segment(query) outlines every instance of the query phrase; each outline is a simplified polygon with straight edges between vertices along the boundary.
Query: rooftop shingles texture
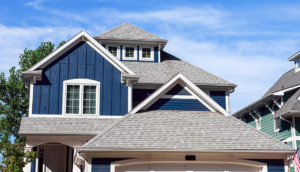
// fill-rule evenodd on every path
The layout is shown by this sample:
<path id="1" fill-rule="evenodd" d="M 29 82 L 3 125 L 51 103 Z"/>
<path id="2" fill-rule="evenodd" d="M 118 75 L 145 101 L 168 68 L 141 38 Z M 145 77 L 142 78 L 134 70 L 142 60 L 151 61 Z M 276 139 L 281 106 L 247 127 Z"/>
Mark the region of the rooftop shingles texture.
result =
<path id="1" fill-rule="evenodd" d="M 181 73 L 191 80 L 194 84 L 199 85 L 203 84 L 204 85 L 228 86 L 236 87 L 236 85 L 229 82 L 223 79 L 201 69 L 195 66 L 183 61 L 176 57 L 166 52 L 162 51 L 161 58 L 162 59 L 160 63 L 141 62 L 137 62 L 121 61 L 136 74 L 140 77 L 137 83 L 148 84 L 162 84 L 166 83 L 169 79 L 179 73 Z"/>
<path id="2" fill-rule="evenodd" d="M 252 127 L 233 117 L 229 116 L 225 116 L 215 112 L 198 111 L 151 111 L 135 114 L 129 114 L 109 129 L 101 134 L 100 134 L 80 148 L 82 151 L 105 150 L 124 150 L 167 151 L 191 151 L 208 152 L 212 151 L 263 152 L 290 152 L 294 150 L 287 145 L 278 141 L 273 138 L 258 131 Z"/>
<path id="3" fill-rule="evenodd" d="M 293 112 L 297 111 L 300 112 L 300 100 L 298 100 L 298 98 L 300 95 L 300 89 L 298 89 L 283 105 L 280 109 L 279 108 L 277 112 L 276 110 L 276 114 L 275 112 L 274 118 L 287 114 L 289 112 Z"/>
<path id="4" fill-rule="evenodd" d="M 133 25 L 128 23 L 124 23 L 110 30 L 99 35 L 94 37 L 95 39 L 114 40 L 127 40 L 142 41 L 161 42 L 167 42 L 167 40 L 165 40 L 159 37 L 144 30 Z"/>
<path id="5" fill-rule="evenodd" d="M 93 134 L 95 135 L 101 132 L 118 120 L 119 119 L 110 119 L 88 118 L 68 118 L 56 117 L 58 118 L 52 117 L 23 117 L 21 121 L 20 130 L 19 129 L 19 134 L 86 134 L 90 135 Z"/>
<path id="6" fill-rule="evenodd" d="M 266 97 L 275 92 L 292 87 L 300 84 L 300 72 L 295 72 L 294 68 L 293 68 L 281 76 L 269 90 L 265 93 L 263 97 Z"/>

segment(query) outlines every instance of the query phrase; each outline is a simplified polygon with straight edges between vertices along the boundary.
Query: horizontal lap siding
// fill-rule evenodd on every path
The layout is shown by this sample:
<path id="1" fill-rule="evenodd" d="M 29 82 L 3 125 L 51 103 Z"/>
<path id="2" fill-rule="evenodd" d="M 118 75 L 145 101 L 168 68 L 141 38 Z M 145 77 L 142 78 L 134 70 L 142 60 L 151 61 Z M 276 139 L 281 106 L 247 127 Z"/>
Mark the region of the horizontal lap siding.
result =
<path id="1" fill-rule="evenodd" d="M 43 73 L 43 80 L 35 84 L 33 90 L 33 114 L 62 114 L 63 82 L 65 80 L 81 78 L 96 80 L 100 82 L 100 115 L 123 115 L 127 113 L 128 105 L 128 87 L 123 83 L 121 83 L 121 72 L 117 69 L 86 43 L 81 42 L 46 68 Z"/>
<path id="2" fill-rule="evenodd" d="M 225 91 L 210 91 L 210 97 L 217 103 L 222 107 L 225 109 L 226 109 L 226 100 Z"/>
<path id="3" fill-rule="evenodd" d="M 274 127 L 273 116 L 271 112 L 266 108 L 263 108 L 258 111 L 261 112 L 261 131 L 277 139 L 277 140 L 281 140 L 291 137 L 290 125 L 287 122 L 283 121 L 282 122 L 282 129 L 277 132 L 274 131 Z M 246 118 L 246 123 L 254 127 L 256 127 L 256 124 L 252 117 L 249 115 L 247 115 Z"/>
<path id="4" fill-rule="evenodd" d="M 206 107 L 197 100 L 195 99 L 160 99 L 156 102 L 151 106 L 150 106 L 148 110 L 177 110 L 194 111 L 209 111 Z"/>

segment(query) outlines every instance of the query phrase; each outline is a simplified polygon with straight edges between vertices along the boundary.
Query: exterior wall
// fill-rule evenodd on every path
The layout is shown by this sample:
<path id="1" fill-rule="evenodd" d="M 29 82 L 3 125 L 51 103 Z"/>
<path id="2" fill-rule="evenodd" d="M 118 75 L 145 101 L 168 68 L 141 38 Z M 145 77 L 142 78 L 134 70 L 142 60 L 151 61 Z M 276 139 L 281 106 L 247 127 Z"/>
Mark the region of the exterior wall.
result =
<path id="1" fill-rule="evenodd" d="M 273 116 L 271 112 L 266 108 L 263 108 L 258 111 L 261 112 L 261 131 L 279 140 L 283 140 L 289 137 L 291 137 L 291 129 L 290 124 L 284 121 L 281 121 L 282 126 L 280 130 L 277 132 L 274 131 L 274 127 Z M 247 115 L 246 119 L 246 123 L 254 127 L 256 127 L 256 124 L 253 118 L 249 115 Z"/>
<path id="2" fill-rule="evenodd" d="M 297 117 L 294 118 L 295 122 L 295 130 L 296 136 L 300 136 L 300 118 L 295 118 Z M 298 143 L 297 145 L 299 145 Z"/>
<path id="3" fill-rule="evenodd" d="M 128 111 L 128 87 L 123 83 L 121 83 L 121 72 L 117 69 L 86 43 L 82 42 L 63 55 L 57 60 L 48 66 L 43 72 L 43 81 L 35 83 L 33 90 L 33 103 L 32 114 L 62 114 L 63 96 L 62 89 L 63 91 L 63 81 L 66 80 L 80 78 L 92 79 L 100 82 L 100 115 L 125 115 Z"/>
<path id="4" fill-rule="evenodd" d="M 170 99 L 160 99 L 147 109 L 150 110 L 175 110 L 192 111 L 208 111 L 210 110 L 196 99 L 177 99 L 174 98 Z"/>
<path id="5" fill-rule="evenodd" d="M 113 163 L 115 161 L 125 160 L 127 158 L 93 158 L 92 161 L 92 172 L 110 172 L 111 168 L 111 163 Z M 284 161 L 283 159 L 250 159 L 251 161 L 255 161 L 265 163 L 267 164 L 267 171 L 270 172 L 285 172 Z M 209 168 L 209 166 L 205 165 L 201 165 L 205 167 L 207 171 Z M 211 165 L 210 164 L 210 168 L 214 168 L 216 171 L 216 168 Z M 190 171 L 194 171 L 192 168 L 188 170 Z M 219 170 L 221 171 L 225 170 L 223 168 Z M 138 169 L 144 171 L 146 170 L 144 169 Z M 177 164 L 172 164 L 172 166 L 176 165 Z M 167 171 L 168 171 L 168 169 L 164 169 Z M 199 165 L 200 168 L 202 166 L 200 165 Z M 177 169 L 180 171 L 181 171 L 183 170 L 181 170 Z M 192 166 L 196 166 L 196 163 L 195 165 Z"/>
<path id="6" fill-rule="evenodd" d="M 168 100 L 164 99 L 166 100 L 160 100 L 160 105 L 165 104 L 168 106 L 178 106 L 178 103 L 183 103 L 180 105 L 184 106 L 189 105 L 187 106 L 201 106 L 201 109 L 199 109 L 200 107 L 197 108 L 200 110 L 208 110 L 205 106 L 200 103 L 200 105 L 197 103 L 199 102 L 198 100 L 192 101 L 193 100 L 185 101 L 180 101 L 180 99 L 176 99 Z M 133 108 L 144 100 L 149 96 L 156 90 L 152 89 L 133 89 Z M 210 97 L 214 100 L 222 107 L 225 109 L 226 109 L 226 98 L 225 91 L 210 91 Z M 166 95 L 191 95 L 186 90 L 181 87 L 181 86 L 178 85 L 166 93 Z M 153 109 L 160 109 L 157 107 Z M 172 109 L 175 110 L 180 110 L 178 109 Z"/>
<path id="7" fill-rule="evenodd" d="M 222 107 L 225 109 L 226 109 L 226 96 L 225 91 L 210 91 L 210 97 L 215 101 Z"/>

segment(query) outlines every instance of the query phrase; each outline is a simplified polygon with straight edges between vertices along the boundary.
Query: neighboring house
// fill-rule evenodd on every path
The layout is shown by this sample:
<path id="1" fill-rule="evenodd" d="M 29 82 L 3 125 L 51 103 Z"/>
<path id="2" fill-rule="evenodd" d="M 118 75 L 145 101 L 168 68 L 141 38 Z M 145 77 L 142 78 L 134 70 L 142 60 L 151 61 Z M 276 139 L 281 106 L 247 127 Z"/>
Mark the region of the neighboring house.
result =
<path id="1" fill-rule="evenodd" d="M 26 137 L 26 150 L 37 151 L 37 158 L 23 169 L 27 172 L 59 171 L 112 172 L 135 171 L 262 171 L 287 171 L 287 157 L 294 153 L 294 149 L 242 122 L 229 114 L 229 94 L 235 89 L 235 85 L 216 76 L 181 60 L 163 50 L 167 41 L 130 24 L 126 23 L 97 36 L 92 37 L 83 31 L 76 35 L 62 46 L 36 64 L 23 74 L 30 93 L 29 117 L 22 118 L 19 134 Z"/>
<path id="2" fill-rule="evenodd" d="M 281 76 L 275 83 L 263 96 L 263 97 L 233 114 L 236 118 L 240 119 L 254 127 L 259 130 L 287 144 L 296 149 L 300 144 L 300 71 L 300 53 L 298 53 L 289 58 L 289 61 L 293 61 L 296 66 Z"/>

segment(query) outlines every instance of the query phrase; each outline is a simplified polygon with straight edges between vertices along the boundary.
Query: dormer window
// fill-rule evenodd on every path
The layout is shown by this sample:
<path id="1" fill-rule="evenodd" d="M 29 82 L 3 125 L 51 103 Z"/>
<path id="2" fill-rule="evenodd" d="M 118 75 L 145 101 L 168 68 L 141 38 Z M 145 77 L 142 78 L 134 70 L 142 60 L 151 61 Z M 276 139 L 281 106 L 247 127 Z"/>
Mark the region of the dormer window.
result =
<path id="1" fill-rule="evenodd" d="M 143 61 L 154 61 L 154 54 L 153 47 L 141 47 L 140 50 L 140 60 Z"/>
<path id="2" fill-rule="evenodd" d="M 94 115 L 99 114 L 99 105 L 100 83 L 97 81 L 92 80 L 88 79 L 71 79 L 73 80 L 68 80 L 64 81 L 63 90 L 64 90 L 63 95 L 63 114 L 68 115 Z"/>
<path id="3" fill-rule="evenodd" d="M 109 46 L 108 50 L 110 53 L 116 57 L 117 57 L 117 47 L 115 46 Z"/>
<path id="4" fill-rule="evenodd" d="M 110 45 L 106 46 L 107 50 L 114 56 L 119 59 L 120 59 L 120 46 L 118 45 Z"/>
<path id="5" fill-rule="evenodd" d="M 137 60 L 137 58 L 136 47 L 130 46 L 125 46 L 123 52 L 124 56 L 123 54 L 123 59 L 126 60 Z"/>

